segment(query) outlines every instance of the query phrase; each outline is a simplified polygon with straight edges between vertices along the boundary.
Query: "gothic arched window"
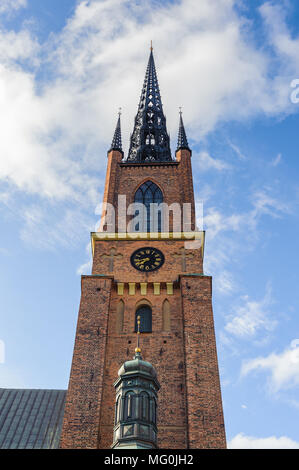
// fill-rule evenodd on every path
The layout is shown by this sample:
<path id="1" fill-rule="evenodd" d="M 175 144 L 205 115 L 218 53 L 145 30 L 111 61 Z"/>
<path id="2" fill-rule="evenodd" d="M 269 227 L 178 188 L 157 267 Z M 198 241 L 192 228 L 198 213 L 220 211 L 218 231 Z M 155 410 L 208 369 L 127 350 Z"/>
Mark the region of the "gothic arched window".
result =
<path id="1" fill-rule="evenodd" d="M 162 222 L 162 216 L 161 211 L 155 211 L 151 210 L 151 204 L 161 204 L 163 201 L 163 195 L 161 190 L 156 184 L 149 180 L 142 184 L 138 189 L 135 194 L 134 203 L 143 203 L 145 207 L 146 217 L 146 221 L 143 220 L 142 227 L 140 227 L 139 221 L 135 227 L 135 231 L 161 232 Z M 139 213 L 138 209 L 134 215 L 137 216 Z"/>
<path id="2" fill-rule="evenodd" d="M 137 330 L 137 317 L 140 316 L 140 331 L 141 333 L 152 332 L 152 310 L 150 306 L 146 305 L 140 307 L 136 310 L 135 317 L 135 333 Z"/>

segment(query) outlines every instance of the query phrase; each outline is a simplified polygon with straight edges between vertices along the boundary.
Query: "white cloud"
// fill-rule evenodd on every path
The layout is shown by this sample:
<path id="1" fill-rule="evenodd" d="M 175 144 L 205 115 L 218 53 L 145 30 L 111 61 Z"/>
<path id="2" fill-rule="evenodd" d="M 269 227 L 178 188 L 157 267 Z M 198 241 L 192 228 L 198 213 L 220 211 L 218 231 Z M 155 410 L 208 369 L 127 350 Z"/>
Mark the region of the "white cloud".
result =
<path id="1" fill-rule="evenodd" d="M 91 245 L 89 242 L 86 246 L 86 251 L 88 258 L 88 260 L 84 263 L 78 267 L 76 271 L 77 275 L 81 275 L 90 274 L 92 270 L 92 262 L 93 262 L 91 249 Z"/>
<path id="2" fill-rule="evenodd" d="M 276 157 L 272 160 L 271 165 L 275 167 L 281 162 L 282 156 L 280 152 Z"/>
<path id="3" fill-rule="evenodd" d="M 260 357 L 244 362 L 241 371 L 241 375 L 244 376 L 255 370 L 270 371 L 269 386 L 270 391 L 277 392 L 282 389 L 288 389 L 292 387 L 298 387 L 299 383 L 299 339 L 295 339 L 291 343 L 282 353 L 272 353 L 265 357 Z"/>
<path id="4" fill-rule="evenodd" d="M 21 209 L 18 217 L 25 222 L 20 230 L 20 239 L 38 249 L 54 250 L 58 246 L 63 246 L 70 249 L 86 239 L 93 227 L 93 220 L 82 209 L 74 207 L 72 208 L 64 208 L 64 210 L 57 210 L 53 207 L 51 211 L 49 206 L 35 204 L 25 208 L 23 212 Z"/>
<path id="5" fill-rule="evenodd" d="M 213 273 L 214 285 L 218 293 L 227 295 L 237 292 L 240 287 L 236 278 L 232 271 L 235 262 L 239 259 L 241 254 L 252 250 L 259 238 L 260 229 L 259 225 L 263 217 L 267 216 L 277 219 L 291 213 L 293 209 L 292 204 L 281 199 L 272 194 L 271 188 L 262 188 L 253 192 L 249 198 L 251 206 L 246 210 L 242 212 L 233 211 L 225 212 L 213 207 L 204 208 L 204 228 L 207 232 L 205 252 L 205 273 Z M 251 328 L 255 328 L 262 319 L 266 322 L 264 326 L 270 331 L 275 322 L 268 322 L 267 317 L 259 316 L 266 307 L 266 300 L 270 298 L 266 293 L 265 299 L 261 301 L 256 302 L 247 297 L 243 297 L 241 303 L 236 307 L 230 318 L 232 323 L 228 328 L 234 329 L 241 328 L 242 321 L 238 314 L 245 314 L 246 309 L 252 321 Z M 253 316 L 253 309 L 257 306 L 256 317 Z M 198 227 L 200 222 L 198 219 Z"/>
<path id="6" fill-rule="evenodd" d="M 209 233 L 209 238 L 214 238 L 219 234 L 223 235 L 223 233 L 228 231 L 235 232 L 241 232 L 255 229 L 260 218 L 264 215 L 268 215 L 274 218 L 281 218 L 283 215 L 290 214 L 292 210 L 291 204 L 277 198 L 271 195 L 269 190 L 261 189 L 254 192 L 251 196 L 251 200 L 252 208 L 243 213 L 229 213 L 229 215 L 224 214 L 214 207 L 210 207 L 204 215 L 204 223 Z"/>
<path id="7" fill-rule="evenodd" d="M 178 127 L 177 107 L 183 104 L 186 129 L 195 142 L 222 121 L 247 119 L 260 114 L 278 114 L 293 111 L 282 85 L 272 77 L 272 58 L 265 49 L 259 50 L 244 29 L 245 19 L 236 13 L 234 0 L 201 1 L 183 0 L 178 3 L 152 6 L 147 0 L 135 4 L 127 0 L 80 1 L 61 33 L 51 34 L 45 43 L 39 44 L 25 24 L 20 32 L 0 30 L 0 126 L 1 130 L 0 149 L 0 181 L 8 184 L 8 188 L 54 201 L 66 201 L 77 204 L 93 205 L 99 194 L 99 178 L 103 179 L 106 163 L 105 155 L 112 137 L 118 106 L 123 106 L 122 130 L 124 146 L 127 150 L 146 65 L 150 37 L 155 38 L 154 46 L 159 79 L 169 130 L 175 141 Z M 211 157 L 207 152 L 201 152 L 198 164 L 220 171 L 228 169 L 228 163 Z M 26 1 L 1 1 L 2 12 L 26 6 Z M 242 215 L 234 214 L 225 221 L 226 227 L 236 229 L 244 222 Z M 268 28 L 275 19 L 265 9 L 263 13 Z M 218 231 L 215 212 L 209 216 L 214 229 Z M 289 61 L 296 61 L 296 55 L 289 54 Z M 286 26 L 282 35 L 289 35 Z"/>
<path id="8" fill-rule="evenodd" d="M 38 53 L 40 48 L 38 43 L 36 39 L 32 37 L 29 31 L 25 30 L 21 30 L 21 31 L 17 33 L 13 31 L 0 31 L 0 58 L 1 64 L 11 65 L 15 61 L 23 61 L 26 59 L 33 63 L 34 65 L 38 65 L 39 62 L 38 57 Z"/>
<path id="9" fill-rule="evenodd" d="M 214 238 L 220 233 L 224 233 L 226 231 L 240 231 L 247 223 L 248 219 L 247 214 L 231 214 L 227 216 L 211 206 L 208 210 L 206 215 L 204 215 L 204 222 L 206 227 L 209 232 L 209 237 Z"/>
<path id="10" fill-rule="evenodd" d="M 241 303 L 234 308 L 232 313 L 228 315 L 225 327 L 226 332 L 238 338 L 250 338 L 256 336 L 261 331 L 263 331 L 263 336 L 265 331 L 272 331 L 278 322 L 270 316 L 269 308 L 272 304 L 271 291 L 270 287 L 268 284 L 264 298 L 258 301 L 250 299 L 248 295 L 241 298 Z"/>
<path id="11" fill-rule="evenodd" d="M 236 288 L 234 279 L 232 273 L 231 273 L 226 270 L 222 270 L 218 274 L 216 278 L 215 286 L 218 291 L 222 294 L 230 294 L 235 291 Z"/>
<path id="12" fill-rule="evenodd" d="M 288 100 L 277 110 L 277 93 L 273 92 L 269 69 L 269 57 L 255 47 L 243 33 L 244 19 L 236 14 L 233 1 L 219 0 L 215 2 L 187 0 L 175 4 L 151 8 L 150 3 L 144 0 L 138 6 L 128 1 L 93 1 L 80 2 L 61 33 L 49 37 L 48 42 L 39 46 L 26 29 L 18 33 L 2 32 L 2 67 L 0 71 L 1 109 L 0 124 L 3 138 L 0 144 L 1 155 L 5 155 L 0 172 L 0 178 L 13 182 L 20 189 L 53 198 L 72 198 L 85 183 L 87 166 L 94 167 L 96 159 L 104 163 L 99 157 L 107 148 L 111 139 L 118 106 L 122 105 L 124 111 L 122 124 L 125 144 L 127 148 L 145 68 L 149 38 L 155 37 L 156 58 L 163 100 L 171 134 L 176 136 L 179 116 L 173 110 L 184 103 L 186 126 L 194 138 L 214 128 L 220 120 L 247 118 L 262 112 L 279 112 L 288 110 Z M 19 64 L 12 65 L 11 60 L 28 57 L 41 63 L 38 72 L 45 67 L 49 80 L 36 88 L 37 75 L 34 70 L 21 69 Z M 203 152 L 200 158 L 211 168 L 222 170 L 227 168 L 227 164 Z M 192 70 L 182 80 L 181 70 Z M 268 102 L 271 97 L 272 109 Z"/>
<path id="13" fill-rule="evenodd" d="M 228 442 L 228 448 L 231 449 L 299 449 L 299 443 L 285 436 L 278 437 L 274 436 L 263 438 L 248 436 L 243 433 L 239 433 Z"/>
<path id="14" fill-rule="evenodd" d="M 194 155 L 194 164 L 198 166 L 200 170 L 205 171 L 210 169 L 214 169 L 219 171 L 226 170 L 230 169 L 231 168 L 229 164 L 228 164 L 222 160 L 211 157 L 208 152 L 204 151 Z"/>
<path id="15" fill-rule="evenodd" d="M 291 204 L 283 201 L 279 199 L 272 196 L 264 190 L 259 190 L 254 193 L 252 198 L 253 202 L 254 209 L 251 211 L 249 219 L 250 224 L 254 226 L 259 218 L 263 215 L 267 214 L 274 218 L 281 218 L 283 215 L 290 214 L 292 210 L 291 208 Z"/>
<path id="16" fill-rule="evenodd" d="M 88 274 L 89 275 L 91 271 L 92 267 L 92 261 L 90 258 L 90 260 L 78 267 L 77 271 L 77 275 L 84 275 Z"/>
<path id="17" fill-rule="evenodd" d="M 229 140 L 228 141 L 229 146 L 234 150 L 234 151 L 237 155 L 240 160 L 245 160 L 246 158 L 246 157 L 242 152 L 238 146 Z"/>
<path id="18" fill-rule="evenodd" d="M 282 4 L 275 4 L 268 1 L 263 4 L 260 8 L 260 10 L 266 26 L 270 42 L 281 60 L 281 65 L 284 69 L 285 74 L 291 73 L 298 70 L 299 62 L 299 37 L 293 37 L 286 24 L 287 11 Z"/>
<path id="19" fill-rule="evenodd" d="M 23 8 L 27 6 L 27 0 L 1 0 L 0 7 L 0 14 L 10 12 L 14 10 L 19 10 L 17 9 Z"/>

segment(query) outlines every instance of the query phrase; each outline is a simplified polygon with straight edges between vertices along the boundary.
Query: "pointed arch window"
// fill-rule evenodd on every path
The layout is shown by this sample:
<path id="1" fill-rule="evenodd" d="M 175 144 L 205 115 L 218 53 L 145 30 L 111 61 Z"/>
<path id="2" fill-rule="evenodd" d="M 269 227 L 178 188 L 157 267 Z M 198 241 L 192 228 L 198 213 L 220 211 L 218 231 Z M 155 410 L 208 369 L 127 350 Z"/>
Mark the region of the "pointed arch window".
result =
<path id="1" fill-rule="evenodd" d="M 162 226 L 162 217 L 161 210 L 155 211 L 151 208 L 151 204 L 161 204 L 163 201 L 163 195 L 161 190 L 156 184 L 149 180 L 142 184 L 138 189 L 135 194 L 134 201 L 136 203 L 142 203 L 145 207 L 146 220 L 142 220 L 142 227 L 140 227 L 140 223 L 138 222 L 135 227 L 135 232 L 143 231 L 144 229 L 148 232 L 153 231 L 161 232 Z M 139 212 L 137 209 L 135 216 L 139 216 Z"/>
<path id="2" fill-rule="evenodd" d="M 136 310 L 135 317 L 135 332 L 137 332 L 137 317 L 140 316 L 140 332 L 143 333 L 148 333 L 152 332 L 152 311 L 151 307 L 147 305 L 143 305 Z"/>

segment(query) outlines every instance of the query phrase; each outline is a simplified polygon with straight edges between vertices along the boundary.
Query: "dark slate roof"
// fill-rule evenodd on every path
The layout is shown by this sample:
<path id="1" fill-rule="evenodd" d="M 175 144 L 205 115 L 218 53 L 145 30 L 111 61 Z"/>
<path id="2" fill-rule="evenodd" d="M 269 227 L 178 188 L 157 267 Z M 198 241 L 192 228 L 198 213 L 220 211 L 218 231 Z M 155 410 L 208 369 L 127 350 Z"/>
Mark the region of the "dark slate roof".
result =
<path id="1" fill-rule="evenodd" d="M 58 448 L 61 431 L 66 394 L 66 390 L 8 389 L 0 389 L 0 449 L 51 449 Z"/>

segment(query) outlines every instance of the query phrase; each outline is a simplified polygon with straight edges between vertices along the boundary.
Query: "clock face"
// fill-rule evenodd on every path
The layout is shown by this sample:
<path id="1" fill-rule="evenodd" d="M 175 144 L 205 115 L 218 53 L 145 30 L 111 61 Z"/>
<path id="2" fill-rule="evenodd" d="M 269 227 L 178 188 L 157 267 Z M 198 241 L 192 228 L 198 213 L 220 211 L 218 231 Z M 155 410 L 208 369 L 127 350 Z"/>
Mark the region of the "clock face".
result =
<path id="1" fill-rule="evenodd" d="M 141 248 L 135 251 L 131 256 L 131 263 L 134 268 L 142 272 L 150 272 L 159 269 L 163 264 L 165 259 L 163 253 L 159 250 L 155 248 L 149 247 L 144 247 L 146 248 Z"/>

